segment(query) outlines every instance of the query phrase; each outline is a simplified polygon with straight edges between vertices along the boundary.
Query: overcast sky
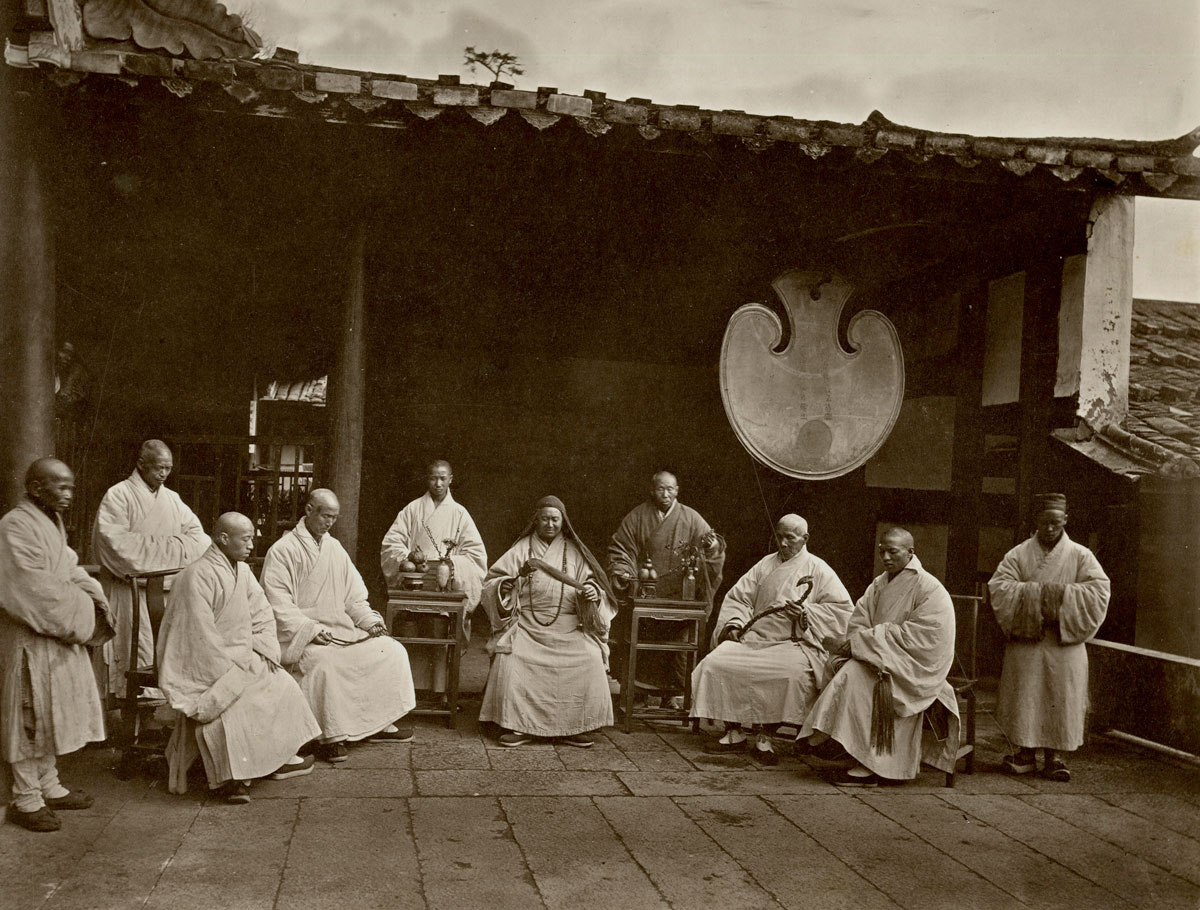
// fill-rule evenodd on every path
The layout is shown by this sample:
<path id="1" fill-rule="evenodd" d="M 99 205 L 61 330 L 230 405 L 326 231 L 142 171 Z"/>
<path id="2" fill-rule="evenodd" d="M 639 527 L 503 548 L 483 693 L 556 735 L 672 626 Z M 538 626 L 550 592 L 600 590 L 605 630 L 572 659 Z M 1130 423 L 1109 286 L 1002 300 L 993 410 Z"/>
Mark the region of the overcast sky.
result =
<path id="1" fill-rule="evenodd" d="M 893 121 L 926 129 L 1009 136 L 1087 136 L 1158 139 L 1178 136 L 1200 126 L 1200 0 L 909 0 L 834 2 L 811 0 L 480 0 L 246 0 L 251 20 L 267 42 L 298 50 L 304 62 L 429 78 L 453 72 L 475 82 L 461 64 L 465 45 L 516 53 L 526 69 L 517 87 L 554 86 L 565 92 L 602 91 L 615 98 L 644 97 L 659 102 L 858 123 L 876 108 Z M 1169 205 L 1140 201 L 1134 291 L 1139 296 L 1200 301 L 1200 202 Z"/>

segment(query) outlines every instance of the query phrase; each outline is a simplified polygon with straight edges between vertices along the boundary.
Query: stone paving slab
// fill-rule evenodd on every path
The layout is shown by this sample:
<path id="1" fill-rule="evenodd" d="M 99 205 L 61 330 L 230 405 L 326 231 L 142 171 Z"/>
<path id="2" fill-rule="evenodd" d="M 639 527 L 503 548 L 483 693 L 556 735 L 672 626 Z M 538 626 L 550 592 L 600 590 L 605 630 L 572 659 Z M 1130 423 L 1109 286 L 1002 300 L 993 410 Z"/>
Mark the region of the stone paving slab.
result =
<path id="1" fill-rule="evenodd" d="M 566 769 L 556 749 L 542 749 L 526 751 L 518 749 L 487 749 L 487 756 L 492 770 L 499 771 L 528 770 L 561 771 Z"/>
<path id="2" fill-rule="evenodd" d="M 695 766 L 680 755 L 672 751 L 653 752 L 635 751 L 627 751 L 623 753 L 636 767 L 638 771 L 662 773 L 663 772 L 689 772 L 694 770 Z"/>
<path id="3" fill-rule="evenodd" d="M 540 771 L 514 771 L 492 772 L 460 771 L 415 771 L 418 793 L 422 796 L 453 796 L 457 795 L 486 796 L 572 796 L 595 795 L 627 795 L 628 792 L 616 776 L 608 772 L 576 771 L 564 771 L 552 774 Z"/>
<path id="4" fill-rule="evenodd" d="M 1157 826 L 1194 838 L 1200 838 L 1200 808 L 1177 794 L 1165 794 L 1123 793 L 1103 796 L 1106 801 L 1138 816 Z"/>
<path id="5" fill-rule="evenodd" d="M 254 782 L 251 789 L 252 799 L 285 799 L 326 797 L 341 798 L 382 797 L 388 798 L 407 797 L 413 794 L 412 774 L 405 769 L 349 768 L 343 765 L 329 766 L 319 762 L 311 774 L 282 781 L 262 780 Z"/>
<path id="6" fill-rule="evenodd" d="M 619 773 L 618 777 L 634 796 L 683 796 L 725 794 L 825 794 L 837 791 L 832 785 L 811 773 L 772 770 L 741 773 L 710 771 L 698 771 L 678 773 L 634 772 Z"/>
<path id="7" fill-rule="evenodd" d="M 487 751 L 481 742 L 464 739 L 453 743 L 440 741 L 436 744 L 414 744 L 411 748 L 412 767 L 416 770 L 486 770 L 490 767 Z"/>
<path id="8" fill-rule="evenodd" d="M 614 746 L 598 744 L 590 748 L 584 749 L 562 745 L 557 749 L 558 757 L 565 768 L 574 770 L 623 771 L 637 771 L 637 766 L 627 756 Z"/>

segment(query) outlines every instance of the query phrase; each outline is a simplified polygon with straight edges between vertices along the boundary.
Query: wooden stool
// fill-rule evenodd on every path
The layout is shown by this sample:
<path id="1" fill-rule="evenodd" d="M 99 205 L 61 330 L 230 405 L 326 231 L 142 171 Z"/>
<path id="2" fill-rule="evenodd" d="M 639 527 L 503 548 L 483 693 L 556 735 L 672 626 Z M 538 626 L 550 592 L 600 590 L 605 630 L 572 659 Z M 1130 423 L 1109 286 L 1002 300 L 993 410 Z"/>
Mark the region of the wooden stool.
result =
<path id="1" fill-rule="evenodd" d="M 456 726 L 459 691 L 459 671 L 462 651 L 468 646 L 464 634 L 467 604 L 466 595 L 461 592 L 444 592 L 390 588 L 385 609 L 385 623 L 391 636 L 407 647 L 411 645 L 444 647 L 447 677 L 446 707 L 415 708 L 410 714 L 422 716 L 445 716 L 450 729 Z M 444 636 L 397 635 L 396 621 L 406 614 L 447 619 L 449 628 Z"/>
<path id="2" fill-rule="evenodd" d="M 621 692 L 622 708 L 622 728 L 626 733 L 631 732 L 634 719 L 651 718 L 679 719 L 685 727 L 691 720 L 693 732 L 698 730 L 699 722 L 690 718 L 691 698 L 690 678 L 702 650 L 707 621 L 705 606 L 702 602 L 635 597 L 631 599 L 632 608 L 627 666 Z M 633 710 L 638 651 L 665 651 L 685 654 L 687 670 L 684 689 L 684 705 L 682 709 L 665 708 Z M 684 623 L 686 636 L 684 641 L 639 641 L 639 624 L 644 620 Z"/>

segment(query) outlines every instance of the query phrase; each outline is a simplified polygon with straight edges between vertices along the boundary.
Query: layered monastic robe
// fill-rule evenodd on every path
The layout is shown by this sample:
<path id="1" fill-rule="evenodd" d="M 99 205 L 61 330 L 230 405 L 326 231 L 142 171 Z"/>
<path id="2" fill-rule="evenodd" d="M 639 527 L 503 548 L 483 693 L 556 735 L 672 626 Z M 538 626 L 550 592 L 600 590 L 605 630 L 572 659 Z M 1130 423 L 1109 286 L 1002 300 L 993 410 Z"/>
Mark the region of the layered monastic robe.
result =
<path id="1" fill-rule="evenodd" d="M 162 486 L 152 492 L 136 469 L 129 478 L 111 487 L 101 500 L 93 530 L 93 549 L 102 567 L 101 580 L 113 614 L 116 637 L 104 648 L 104 660 L 108 670 L 107 692 L 117 695 L 125 694 L 125 673 L 128 669 L 132 623 L 132 589 L 126 578 L 131 574 L 181 568 L 196 560 L 211 544 L 198 519 L 174 491 Z M 139 665 L 150 666 L 154 647 L 145 598 L 143 594 L 139 634 Z"/>
<path id="2" fill-rule="evenodd" d="M 582 583 L 595 578 L 575 543 L 562 533 L 548 544 L 533 533 L 519 541 L 492 566 L 485 582 L 482 601 L 494 631 L 487 650 L 494 655 L 479 720 L 495 722 L 504 728 L 538 736 L 567 736 L 600 728 L 613 722 L 612 702 L 606 676 L 607 632 L 615 611 L 602 589 L 596 634 L 583 631 L 578 612 L 583 594 L 539 569 L 524 577 L 517 577 L 524 562 L 536 557 Z"/>
<path id="3" fill-rule="evenodd" d="M 319 726 L 294 678 L 278 665 L 280 652 L 274 616 L 265 594 L 245 563 L 232 563 L 214 544 L 195 562 L 180 573 L 169 596 L 158 639 L 159 683 L 171 706 L 194 722 L 194 736 L 211 786 L 230 779 L 247 780 L 271 774 L 296 753 L 297 748 L 321 734 Z M 169 751 L 173 789 L 177 789 L 186 771 L 190 743 L 180 741 L 184 727 L 177 726 Z"/>
<path id="4" fill-rule="evenodd" d="M 358 740 L 380 731 L 409 712 L 416 702 L 407 653 L 401 644 L 388 636 L 371 638 L 366 631 L 384 619 L 369 606 L 366 585 L 339 541 L 326 533 L 318 543 L 302 520 L 267 551 L 262 571 L 262 585 L 274 611 L 283 664 L 294 674 L 319 722 L 325 741 Z M 338 640 L 356 642 L 350 646 L 311 644 L 314 637 L 323 629 Z"/>
<path id="5" fill-rule="evenodd" d="M 104 601 L 99 583 L 78 567 L 76 553 L 67 546 L 65 528 L 57 516 L 53 519 L 26 498 L 0 519 L 0 757 L 9 762 L 68 753 L 105 738 L 103 714 L 96 683 L 85 644 L 94 640 L 98 624 L 107 631 L 107 613 L 98 623 L 96 599 Z"/>
<path id="6" fill-rule="evenodd" d="M 1053 549 L 1046 551 L 1034 536 L 1007 553 L 988 584 L 995 615 L 1007 639 L 997 703 L 997 720 L 1008 739 L 1017 746 L 1071 751 L 1082 745 L 1088 692 L 1088 665 L 1085 642 L 1096 634 L 1106 615 L 1110 592 L 1109 579 L 1089 549 L 1071 540 L 1065 532 Z M 1044 585 L 1064 585 L 1057 608 L 1057 619 L 1043 619 Z"/>
<path id="7" fill-rule="evenodd" d="M 828 683 L 827 655 L 821 643 L 827 635 L 844 635 L 852 609 L 851 597 L 830 566 L 804 549 L 785 562 L 777 552 L 759 561 L 727 592 L 717 619 L 714 641 L 728 624 L 744 628 L 753 618 L 790 600 L 798 600 L 806 587 L 797 584 L 804 576 L 812 576 L 813 587 L 804 604 L 810 622 L 807 630 L 794 642 L 792 620 L 784 613 L 771 614 L 754 623 L 741 642 L 723 641 L 699 663 L 692 675 L 694 716 L 733 723 L 802 725 L 820 689 Z"/>
<path id="8" fill-rule="evenodd" d="M 469 607 L 474 608 L 480 601 L 482 585 L 487 568 L 487 557 L 483 542 L 469 513 L 447 492 L 441 503 L 435 503 L 428 493 L 410 503 L 401 511 L 384 537 L 381 550 L 381 567 L 386 578 L 390 581 L 399 573 L 401 564 L 417 548 L 430 563 L 438 560 L 446 551 L 446 539 L 454 542 L 451 558 L 454 570 L 453 588 L 466 594 Z"/>
<path id="9" fill-rule="evenodd" d="M 690 544 L 701 548 L 700 542 L 712 529 L 699 512 L 677 501 L 664 516 L 653 501 L 647 501 L 636 507 L 625 516 L 609 544 L 607 571 L 611 579 L 618 575 L 636 579 L 645 556 L 649 554 L 657 575 L 655 597 L 667 599 L 679 599 L 685 574 L 680 558 Z M 682 654 L 643 652 L 638 657 L 638 680 L 655 688 L 672 689 L 685 683 L 683 676 L 685 665 Z M 711 612 L 714 596 L 721 583 L 725 554 L 724 541 L 719 538 L 715 555 L 701 554 L 696 573 L 696 597 L 704 606 L 706 616 Z M 646 623 L 639 626 L 639 636 L 647 640 L 670 640 L 676 637 L 678 630 L 667 624 Z M 630 618 L 627 606 L 615 624 L 614 634 L 624 643 L 628 639 Z M 622 652 L 617 662 L 623 666 L 625 656 Z"/>
<path id="10" fill-rule="evenodd" d="M 916 555 L 890 582 L 886 572 L 875 579 L 853 609 L 847 631 L 853 657 L 841 666 L 817 699 L 801 731 L 802 737 L 821 730 L 842 745 L 854 759 L 881 777 L 909 780 L 917 775 L 922 760 L 946 772 L 953 770 L 959 738 L 957 697 L 947 678 L 953 662 L 956 629 L 953 602 L 940 581 L 923 569 Z M 891 680 L 894 714 L 894 749 L 890 754 L 877 752 L 871 745 L 872 707 L 878 668 L 887 672 Z M 922 741 L 922 714 L 936 701 L 942 703 L 948 715 L 948 735 L 940 740 L 929 730 Z"/>

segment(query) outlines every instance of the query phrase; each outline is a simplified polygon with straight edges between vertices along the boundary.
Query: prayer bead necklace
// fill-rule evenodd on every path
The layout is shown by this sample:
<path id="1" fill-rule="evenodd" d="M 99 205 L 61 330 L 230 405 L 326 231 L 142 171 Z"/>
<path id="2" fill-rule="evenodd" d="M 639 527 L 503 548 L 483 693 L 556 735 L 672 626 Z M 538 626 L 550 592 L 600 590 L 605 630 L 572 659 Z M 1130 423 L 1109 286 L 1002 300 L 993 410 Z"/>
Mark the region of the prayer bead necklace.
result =
<path id="1" fill-rule="evenodd" d="M 529 584 L 530 598 L 529 603 L 531 616 L 537 625 L 548 628 L 554 625 L 561 613 L 565 595 L 565 582 L 560 581 L 560 596 L 553 616 L 549 622 L 542 622 L 538 617 L 533 601 L 533 578 L 532 573 L 529 577 Z M 566 544 L 564 540 L 561 572 L 565 575 L 567 568 L 567 551 Z M 532 559 L 532 538 L 531 540 L 527 560 Z M 518 604 L 520 603 L 518 590 Z"/>

